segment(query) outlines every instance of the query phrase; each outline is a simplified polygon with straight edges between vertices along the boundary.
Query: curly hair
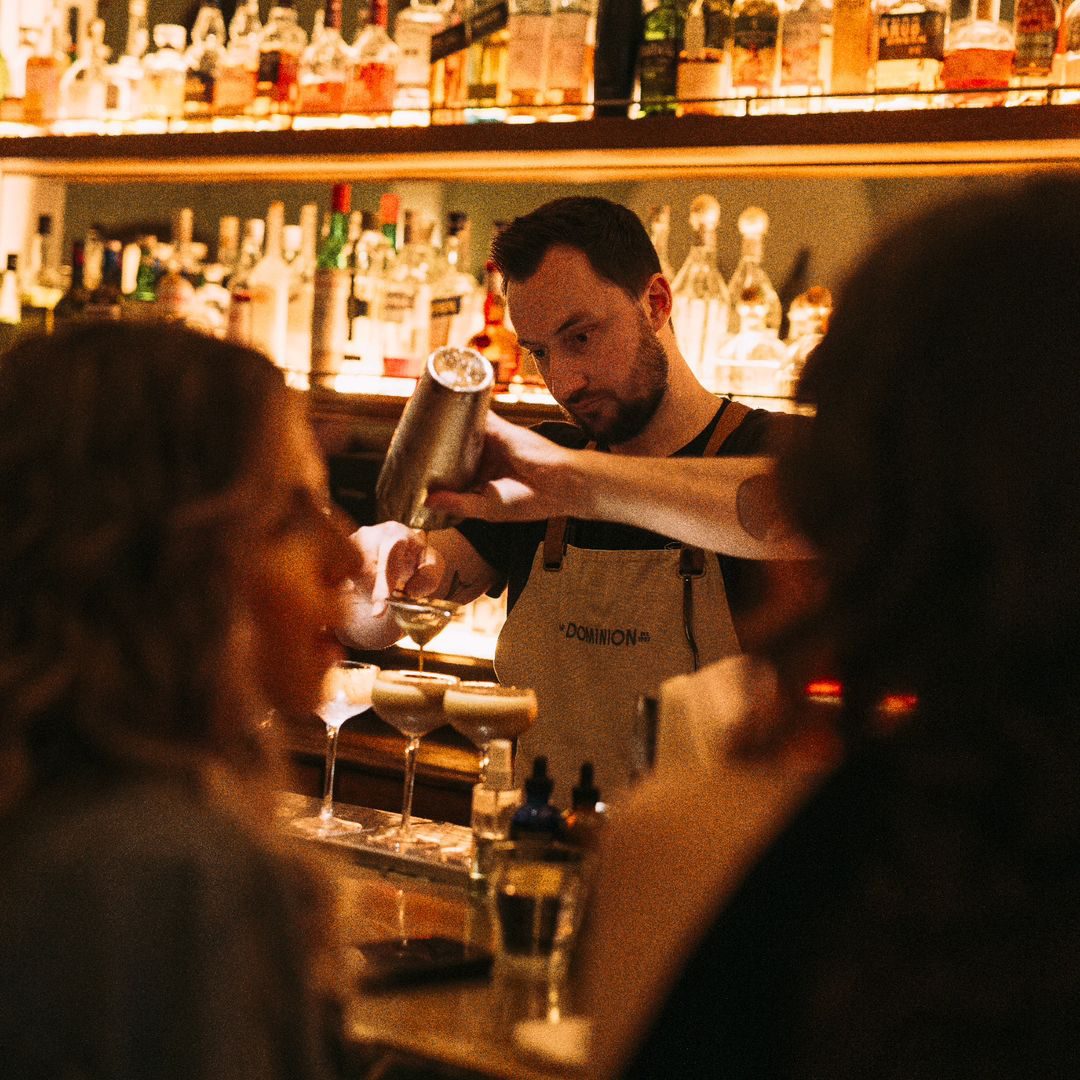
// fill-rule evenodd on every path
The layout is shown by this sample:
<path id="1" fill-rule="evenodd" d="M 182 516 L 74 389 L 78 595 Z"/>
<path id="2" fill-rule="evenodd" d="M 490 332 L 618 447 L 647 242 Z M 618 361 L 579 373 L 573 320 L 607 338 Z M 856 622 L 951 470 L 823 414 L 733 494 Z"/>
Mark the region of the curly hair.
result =
<path id="1" fill-rule="evenodd" d="M 258 457 L 275 400 L 285 400 L 283 378 L 268 360 L 256 352 L 180 328 L 104 323 L 75 326 L 54 336 L 25 339 L 0 359 L 0 682 L 0 747 L 7 761 L 0 805 L 18 798 L 18 785 L 48 756 L 77 754 L 113 766 L 184 764 L 207 754 L 228 762 L 243 755 L 244 732 L 221 715 L 232 666 L 226 661 L 235 620 L 234 549 L 263 485 Z"/>

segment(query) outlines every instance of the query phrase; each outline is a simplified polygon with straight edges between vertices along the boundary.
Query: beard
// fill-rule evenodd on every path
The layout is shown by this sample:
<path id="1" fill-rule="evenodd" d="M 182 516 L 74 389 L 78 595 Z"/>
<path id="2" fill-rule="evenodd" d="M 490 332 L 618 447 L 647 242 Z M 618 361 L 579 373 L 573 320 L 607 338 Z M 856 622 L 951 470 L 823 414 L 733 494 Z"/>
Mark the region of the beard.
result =
<path id="1" fill-rule="evenodd" d="M 638 337 L 637 346 L 630 364 L 628 389 L 622 397 L 608 399 L 615 402 L 616 408 L 611 417 L 587 418 L 575 411 L 573 400 L 567 403 L 566 410 L 577 425 L 597 444 L 607 447 L 626 442 L 641 433 L 654 416 L 667 389 L 669 366 L 667 354 L 643 311 L 637 310 Z"/>

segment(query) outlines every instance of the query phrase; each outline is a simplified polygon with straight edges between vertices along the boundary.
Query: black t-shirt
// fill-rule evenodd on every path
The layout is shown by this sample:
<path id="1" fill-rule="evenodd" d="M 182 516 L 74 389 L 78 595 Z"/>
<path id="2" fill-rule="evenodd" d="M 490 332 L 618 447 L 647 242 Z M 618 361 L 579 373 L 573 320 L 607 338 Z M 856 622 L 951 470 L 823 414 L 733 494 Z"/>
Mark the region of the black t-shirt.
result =
<path id="1" fill-rule="evenodd" d="M 500 575 L 493 595 L 508 587 L 508 608 L 512 609 L 526 584 L 537 548 L 543 542 L 547 521 L 520 523 L 492 523 L 469 519 L 457 528 L 474 548 Z M 566 540 L 569 545 L 585 549 L 614 551 L 663 549 L 677 543 L 669 538 L 637 527 L 600 521 L 570 520 Z M 760 563 L 722 555 L 719 558 L 729 605 L 736 616 L 749 612 L 761 599 L 763 580 Z M 771 425 L 788 416 L 758 409 L 750 412 L 719 448 L 720 457 L 765 454 Z M 562 446 L 580 450 L 588 444 L 588 437 L 577 426 L 562 422 L 545 422 L 532 429 Z M 701 457 L 724 409 L 718 408 L 716 415 L 696 437 L 671 456 L 676 457 Z"/>

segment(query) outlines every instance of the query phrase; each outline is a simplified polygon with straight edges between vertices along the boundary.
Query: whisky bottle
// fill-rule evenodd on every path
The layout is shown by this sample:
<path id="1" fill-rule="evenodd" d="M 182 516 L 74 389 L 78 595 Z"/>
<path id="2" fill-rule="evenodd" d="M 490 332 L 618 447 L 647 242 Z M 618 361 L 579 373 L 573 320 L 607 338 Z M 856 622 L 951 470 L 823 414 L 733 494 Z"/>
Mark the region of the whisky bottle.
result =
<path id="1" fill-rule="evenodd" d="M 738 97 L 770 96 L 775 95 L 778 75 L 780 11 L 777 0 L 735 0 L 732 10 L 732 93 Z"/>
<path id="2" fill-rule="evenodd" d="M 728 284 L 729 295 L 732 299 L 732 310 L 728 325 L 737 325 L 737 320 L 734 304 L 749 287 L 757 288 L 767 307 L 765 323 L 771 330 L 778 331 L 782 320 L 782 309 L 777 293 L 762 266 L 764 237 L 767 233 L 769 222 L 768 215 L 761 208 L 750 206 L 740 214 L 737 225 L 741 240 L 741 252 L 740 259 Z"/>
<path id="3" fill-rule="evenodd" d="M 359 31 L 354 42 L 351 73 L 346 87 L 344 108 L 346 112 L 364 115 L 375 125 L 384 126 L 389 124 L 394 101 L 398 68 L 401 51 L 388 34 L 388 0 L 373 0 L 369 22 Z"/>
<path id="4" fill-rule="evenodd" d="M 545 77 L 547 69 L 552 27 L 551 0 L 510 0 L 508 25 L 507 68 L 507 85 L 508 105 L 513 115 L 540 115 L 545 98 Z"/>
<path id="5" fill-rule="evenodd" d="M 638 58 L 639 108 L 642 116 L 669 115 L 677 112 L 678 74 L 679 56 L 683 48 L 685 28 L 685 15 L 683 5 L 677 0 L 659 0 L 658 4 L 645 15 Z"/>
<path id="6" fill-rule="evenodd" d="M 1061 35 L 1064 55 L 1062 66 L 1061 84 L 1073 88 L 1080 85 L 1080 0 L 1072 0 L 1064 15 Z M 1077 90 L 1068 91 L 1068 96 L 1062 95 L 1059 100 L 1072 102 L 1076 100 Z"/>
<path id="7" fill-rule="evenodd" d="M 60 81 L 70 63 L 59 46 L 60 30 L 56 23 L 54 13 L 50 10 L 43 21 L 34 53 L 27 60 L 25 70 L 25 91 L 23 103 L 23 119 L 27 124 L 46 125 L 55 121 L 60 113 Z"/>
<path id="8" fill-rule="evenodd" d="M 731 0 L 693 0 L 687 12 L 684 45 L 679 57 L 677 78 L 678 114 L 720 114 L 731 91 Z"/>
<path id="9" fill-rule="evenodd" d="M 597 0 L 553 0 L 551 19 L 551 35 L 545 81 L 547 104 L 559 107 L 549 112 L 551 117 L 587 118 L 591 115 L 596 37 Z"/>
<path id="10" fill-rule="evenodd" d="M 713 367 L 718 348 L 728 335 L 729 319 L 729 296 L 727 287 L 717 267 L 716 238 L 721 206 L 713 196 L 701 195 L 692 200 L 690 211 L 690 225 L 695 235 L 695 242 L 672 284 L 673 303 L 672 324 L 680 350 L 695 374 L 711 390 Z"/>
<path id="11" fill-rule="evenodd" d="M 926 107 L 936 103 L 928 94 L 938 89 L 943 61 L 947 26 L 947 10 L 944 0 L 882 0 L 878 9 L 877 20 L 878 46 L 875 79 L 876 91 L 907 91 L 917 96 L 911 97 L 896 96 L 881 105 L 894 108 Z"/>
<path id="12" fill-rule="evenodd" d="M 256 115 L 264 116 L 271 113 L 290 114 L 297 110 L 299 95 L 298 79 L 300 58 L 307 43 L 307 35 L 299 25 L 294 0 L 276 0 L 270 10 L 260 43 L 256 91 L 253 108 Z"/>
<path id="13" fill-rule="evenodd" d="M 832 48 L 830 93 L 840 95 L 863 95 L 873 91 L 877 40 L 872 0 L 834 0 L 832 24 Z M 855 99 L 846 103 L 853 108 L 861 108 L 865 102 Z M 844 107 L 839 100 L 835 105 Z"/>
<path id="14" fill-rule="evenodd" d="M 998 94 L 963 94 L 950 97 L 950 103 L 969 105 L 996 105 L 1004 103 L 1006 96 L 1004 88 L 1009 85 L 1015 50 L 1015 37 L 1011 27 L 999 20 L 1000 0 L 974 0 L 971 16 L 952 25 L 949 29 L 942 72 L 942 85 L 948 91 L 964 91 L 1001 88 Z"/>

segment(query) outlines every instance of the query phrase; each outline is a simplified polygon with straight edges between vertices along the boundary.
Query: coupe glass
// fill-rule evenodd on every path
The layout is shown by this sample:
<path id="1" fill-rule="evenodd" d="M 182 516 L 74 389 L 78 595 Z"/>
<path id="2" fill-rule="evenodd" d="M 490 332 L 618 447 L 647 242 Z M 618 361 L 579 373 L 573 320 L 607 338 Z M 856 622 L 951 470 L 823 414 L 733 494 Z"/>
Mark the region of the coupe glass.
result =
<path id="1" fill-rule="evenodd" d="M 372 688 L 380 669 L 372 664 L 344 661 L 331 667 L 324 678 L 321 699 L 317 712 L 326 725 L 327 747 L 323 798 L 319 815 L 294 821 L 294 826 L 302 831 L 321 837 L 334 836 L 363 830 L 364 826 L 358 823 L 338 818 L 333 813 L 333 790 L 337 744 L 341 727 L 346 720 L 372 707 Z"/>
<path id="2" fill-rule="evenodd" d="M 423 672 L 424 647 L 446 627 L 459 608 L 457 604 L 445 600 L 409 597 L 395 592 L 386 603 L 399 628 L 419 647 L 418 670 Z"/>
<path id="3" fill-rule="evenodd" d="M 487 765 L 489 743 L 494 739 L 515 739 L 531 727 L 537 716 L 537 702 L 535 690 L 480 681 L 465 681 L 447 690 L 444 700 L 444 711 L 447 719 L 452 726 L 476 745 L 482 751 L 481 774 Z"/>
<path id="4" fill-rule="evenodd" d="M 416 756 L 422 737 L 444 723 L 443 698 L 449 688 L 459 685 L 459 678 L 450 675 L 403 670 L 384 670 L 377 675 L 372 692 L 372 700 L 378 715 L 406 737 L 404 793 L 400 825 L 373 835 L 373 839 L 384 840 L 398 850 L 421 843 L 413 836 L 411 815 L 416 766 Z"/>

